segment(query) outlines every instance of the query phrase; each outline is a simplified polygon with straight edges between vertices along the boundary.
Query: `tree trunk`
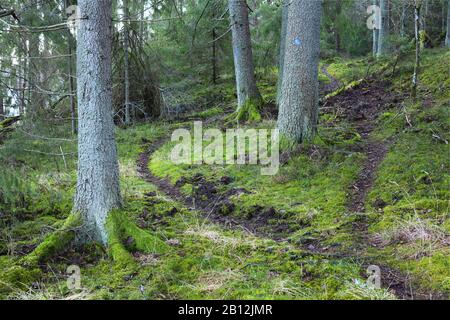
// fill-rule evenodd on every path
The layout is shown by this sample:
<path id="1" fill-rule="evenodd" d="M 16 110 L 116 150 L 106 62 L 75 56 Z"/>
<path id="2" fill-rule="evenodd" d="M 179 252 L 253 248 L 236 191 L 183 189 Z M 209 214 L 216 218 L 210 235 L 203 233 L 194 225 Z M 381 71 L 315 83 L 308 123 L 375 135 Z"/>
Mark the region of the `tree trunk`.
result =
<path id="1" fill-rule="evenodd" d="M 420 38 L 419 40 L 420 34 L 420 6 L 419 1 L 421 0 L 415 0 L 414 5 L 414 17 L 415 39 L 415 61 L 414 72 L 412 82 L 412 97 L 414 101 L 416 100 L 417 92 L 417 86 L 419 74 L 420 62 Z"/>
<path id="2" fill-rule="evenodd" d="M 373 27 L 373 43 L 372 41 L 373 47 L 372 45 L 373 56 L 376 57 L 378 52 L 378 41 L 379 33 L 378 26 L 379 24 L 377 20 L 380 18 L 375 12 Z M 377 0 L 373 0 L 373 5 L 376 6 L 377 4 Z"/>
<path id="3" fill-rule="evenodd" d="M 74 206 L 74 211 L 81 214 L 88 237 L 106 244 L 108 237 L 105 227 L 106 219 L 110 211 L 121 206 L 121 199 L 119 183 L 119 174 L 112 109 L 112 68 L 111 64 L 112 46 L 112 0 L 78 0 L 81 17 L 78 28 L 77 63 L 78 87 L 77 92 L 79 105 L 78 112 L 79 123 L 78 146 L 78 174 L 77 189 Z"/>
<path id="4" fill-rule="evenodd" d="M 3 100 L 3 96 L 0 92 L 0 121 L 3 120 L 3 117 L 5 113 Z"/>
<path id="5" fill-rule="evenodd" d="M 216 40 L 217 34 L 216 29 L 213 25 L 212 34 L 212 55 L 211 59 L 212 67 L 212 81 L 214 85 L 217 83 L 217 47 Z M 215 13 L 213 13 L 212 16 L 212 20 L 215 21 Z"/>
<path id="6" fill-rule="evenodd" d="M 235 69 L 237 90 L 238 102 L 238 120 L 253 120 L 253 113 L 258 111 L 253 109 L 254 107 L 258 108 L 261 103 L 262 99 L 256 85 L 255 71 L 253 59 L 249 22 L 248 8 L 245 0 L 229 0 L 229 8 L 232 31 L 232 41 Z M 251 108 L 249 113 L 247 108 Z"/>
<path id="7" fill-rule="evenodd" d="M 387 5 L 386 0 L 380 0 L 381 19 L 380 28 L 378 32 L 378 42 L 377 57 L 379 57 L 385 54 L 385 35 L 387 34 L 387 30 L 386 28 L 387 24 L 387 20 L 386 16 L 387 12 Z"/>
<path id="8" fill-rule="evenodd" d="M 39 70 L 36 64 L 36 58 L 30 59 L 30 57 L 36 57 L 40 56 L 39 45 L 40 47 L 40 43 L 39 33 L 32 33 L 28 35 L 28 62 L 29 64 L 28 69 L 29 89 L 30 99 L 29 112 L 32 117 L 35 117 L 39 110 L 41 109 L 43 100 L 42 101 L 42 96 L 37 87 L 39 84 L 40 79 L 39 74 Z M 37 13 L 39 9 L 38 2 L 36 2 L 30 6 L 32 6 L 30 10 L 36 10 Z"/>
<path id="9" fill-rule="evenodd" d="M 144 20 L 145 16 L 145 8 L 146 0 L 142 0 L 142 7 L 140 13 L 139 33 L 139 38 L 142 49 L 145 42 Z"/>
<path id="10" fill-rule="evenodd" d="M 288 21 L 289 4 L 289 0 L 283 0 L 282 7 L 282 14 L 281 37 L 280 45 L 279 62 L 279 73 L 277 85 L 277 93 L 276 102 L 279 107 L 281 96 L 282 82 L 284 70 L 284 64 L 286 48 L 286 37 Z"/>
<path id="11" fill-rule="evenodd" d="M 215 39 L 216 39 L 216 32 L 215 28 L 213 28 L 212 33 L 212 41 L 213 39 L 212 48 L 212 80 L 213 84 L 217 84 L 217 47 Z"/>
<path id="12" fill-rule="evenodd" d="M 406 9 L 406 5 L 405 0 L 402 0 L 402 9 L 401 13 L 400 30 L 400 34 L 403 38 L 405 34 L 405 27 Z"/>
<path id="13" fill-rule="evenodd" d="M 334 27 L 335 45 L 335 49 L 338 54 L 341 50 L 341 40 L 337 21 L 334 21 Z M 338 16 L 341 14 L 342 9 L 342 5 L 341 0 L 335 0 L 335 10 L 336 20 L 337 20 Z"/>
<path id="14" fill-rule="evenodd" d="M 448 0 L 447 11 L 447 30 L 445 43 L 446 47 L 449 47 L 450 49 L 450 0 Z"/>
<path id="15" fill-rule="evenodd" d="M 68 68 L 69 87 L 70 99 L 71 122 L 72 133 L 75 135 L 77 134 L 76 111 L 75 98 L 74 96 L 75 90 L 73 74 L 72 45 L 72 35 L 69 29 L 67 32 L 68 42 L 68 62 L 67 60 Z M 70 5 L 70 0 L 65 0 L 64 6 L 66 10 Z"/>
<path id="16" fill-rule="evenodd" d="M 128 23 L 129 17 L 129 11 L 128 0 L 123 0 L 124 20 L 125 20 L 124 25 L 123 43 L 124 57 L 124 84 L 125 88 L 124 90 L 125 100 L 124 105 L 125 103 L 125 124 L 128 125 L 131 123 L 130 108 L 130 92 L 129 69 L 129 21 Z"/>
<path id="17" fill-rule="evenodd" d="M 318 69 L 320 50 L 320 33 L 322 9 L 320 1 L 299 0 L 291 2 L 289 10 L 286 44 L 286 50 L 284 74 L 282 82 L 282 94 L 281 98 L 278 125 L 281 134 L 292 140 L 299 142 L 312 139 L 316 133 L 318 117 Z"/>

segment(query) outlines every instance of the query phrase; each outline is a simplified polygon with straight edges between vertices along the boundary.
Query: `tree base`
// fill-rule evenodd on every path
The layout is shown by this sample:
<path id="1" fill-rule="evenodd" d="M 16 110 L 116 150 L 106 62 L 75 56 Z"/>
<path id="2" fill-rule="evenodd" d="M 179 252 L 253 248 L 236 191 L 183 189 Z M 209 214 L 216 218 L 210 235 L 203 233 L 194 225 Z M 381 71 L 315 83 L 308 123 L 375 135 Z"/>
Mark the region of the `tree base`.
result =
<path id="1" fill-rule="evenodd" d="M 256 99 L 252 98 L 254 99 L 248 99 L 243 105 L 238 108 L 234 115 L 234 119 L 239 122 L 251 122 L 260 121 L 261 119 L 261 115 L 260 111 L 261 107 L 263 104 L 263 100 L 261 99 Z"/>

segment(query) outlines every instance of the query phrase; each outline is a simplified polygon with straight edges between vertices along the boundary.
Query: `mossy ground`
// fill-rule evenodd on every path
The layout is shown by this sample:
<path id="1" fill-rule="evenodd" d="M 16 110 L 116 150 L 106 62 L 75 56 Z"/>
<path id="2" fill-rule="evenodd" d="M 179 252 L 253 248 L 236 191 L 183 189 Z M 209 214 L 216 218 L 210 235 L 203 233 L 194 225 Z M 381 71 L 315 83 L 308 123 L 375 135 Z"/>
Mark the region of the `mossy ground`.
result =
<path id="1" fill-rule="evenodd" d="M 331 248 L 334 253 L 351 251 L 357 240 L 352 226 L 360 217 L 347 212 L 348 189 L 361 169 L 365 156 L 357 147 L 361 138 L 351 123 L 338 119 L 332 112 L 321 115 L 318 137 L 315 141 L 296 151 L 276 176 L 261 176 L 259 166 L 205 166 L 175 165 L 167 160 L 171 144 L 166 144 L 155 153 L 148 165 L 155 175 L 169 178 L 174 183 L 181 178 L 202 174 L 208 181 L 216 181 L 224 176 L 231 177 L 231 183 L 221 187 L 221 193 L 233 188 L 244 188 L 252 193 L 231 197 L 236 209 L 228 215 L 244 218 L 251 216 L 257 207 L 272 208 L 278 213 L 273 219 L 284 221 L 290 227 L 283 242 L 239 230 L 231 230 L 207 220 L 198 212 L 191 210 L 160 193 L 157 188 L 138 177 L 136 162 L 145 145 L 169 136 L 174 128 L 189 126 L 190 122 L 155 122 L 117 131 L 124 208 L 111 216 L 111 248 L 105 250 L 100 246 L 69 247 L 58 255 L 32 268 L 23 268 L 17 263 L 55 230 L 61 228 L 69 215 L 76 179 L 76 164 L 74 155 L 63 157 L 48 154 L 76 152 L 76 141 L 49 141 L 31 138 L 20 131 L 13 132 L 0 151 L 3 167 L 0 208 L 0 270 L 18 269 L 1 278 L 0 293 L 1 298 L 142 299 L 252 299 L 373 299 L 394 298 L 388 291 L 367 288 L 365 269 L 361 260 L 350 256 L 315 254 L 307 248 L 317 244 Z M 449 159 L 448 113 L 449 79 L 443 61 L 449 61 L 448 51 L 434 50 L 425 52 L 418 103 L 405 100 L 403 109 L 393 108 L 382 115 L 373 134 L 378 139 L 390 139 L 394 141 L 378 172 L 375 183 L 367 199 L 366 208 L 370 223 L 369 237 L 380 240 L 380 246 L 367 252 L 374 259 L 411 275 L 418 286 L 450 293 L 449 244 L 445 242 L 450 232 L 448 211 Z M 214 88 L 203 88 L 192 94 L 194 98 L 214 95 L 220 102 L 194 114 L 195 118 L 208 119 L 221 115 L 234 101 L 233 84 L 231 80 Z M 367 75 L 367 59 L 350 60 L 324 61 L 330 73 L 346 85 Z M 391 90 L 409 91 L 412 59 L 407 57 L 398 66 Z M 68 290 L 66 268 L 72 264 L 81 266 L 82 289 L 75 292 Z M 276 78 L 261 79 L 260 90 L 265 101 L 274 101 Z M 55 128 L 41 135 L 62 137 L 69 128 Z M 274 128 L 274 120 L 260 120 L 257 128 Z M 384 69 L 384 61 L 369 68 L 369 73 Z M 192 193 L 192 185 L 186 184 L 183 189 L 187 196 Z M 27 149 L 46 153 L 30 153 Z"/>

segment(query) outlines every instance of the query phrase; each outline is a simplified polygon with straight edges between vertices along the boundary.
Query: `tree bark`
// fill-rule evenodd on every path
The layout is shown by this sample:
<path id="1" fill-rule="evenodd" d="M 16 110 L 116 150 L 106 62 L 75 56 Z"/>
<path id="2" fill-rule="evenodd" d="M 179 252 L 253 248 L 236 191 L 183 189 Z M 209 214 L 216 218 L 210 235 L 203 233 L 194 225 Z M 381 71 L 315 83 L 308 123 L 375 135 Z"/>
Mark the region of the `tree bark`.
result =
<path id="1" fill-rule="evenodd" d="M 130 106 L 130 91 L 129 68 L 129 21 L 128 23 L 129 17 L 129 9 L 128 0 L 123 0 L 124 18 L 124 31 L 123 35 L 124 39 L 123 38 L 124 61 L 124 82 L 125 90 L 124 88 L 125 102 L 124 100 L 125 108 L 125 124 L 128 125 L 131 123 Z"/>
<path id="2" fill-rule="evenodd" d="M 279 62 L 279 75 L 277 83 L 277 95 L 276 102 L 279 107 L 281 97 L 282 82 L 284 70 L 284 66 L 286 47 L 286 37 L 288 21 L 288 14 L 289 10 L 290 0 L 283 0 L 282 7 L 282 14 L 281 37 L 280 45 Z"/>
<path id="3" fill-rule="evenodd" d="M 447 11 L 447 30 L 446 35 L 445 46 L 450 48 L 450 0 L 448 0 Z"/>
<path id="4" fill-rule="evenodd" d="M 400 34 L 403 38 L 405 34 L 405 27 L 406 9 L 406 5 L 405 0 L 402 0 L 402 9 L 401 13 L 400 30 Z"/>
<path id="5" fill-rule="evenodd" d="M 108 237 L 105 225 L 106 219 L 110 211 L 121 206 L 121 199 L 119 183 L 119 173 L 112 108 L 112 1 L 108 0 L 78 0 L 81 17 L 78 28 L 77 63 L 78 86 L 77 91 L 79 105 L 78 112 L 79 123 L 78 146 L 78 174 L 77 189 L 74 206 L 74 212 L 80 213 L 83 219 L 85 233 L 81 234 L 106 244 Z"/>
<path id="6" fill-rule="evenodd" d="M 420 11 L 421 7 L 419 1 L 421 0 L 415 0 L 414 5 L 414 17 L 415 39 L 415 61 L 414 72 L 412 82 L 412 90 L 411 94 L 414 101 L 416 100 L 417 92 L 417 86 L 419 74 L 420 62 Z"/>
<path id="7" fill-rule="evenodd" d="M 320 50 L 320 33 L 322 9 L 320 1 L 299 0 L 291 2 L 289 10 L 286 44 L 286 50 L 284 74 L 282 82 L 282 91 L 278 123 L 280 133 L 290 139 L 300 142 L 312 139 L 316 133 L 318 117 L 318 69 Z"/>
<path id="8" fill-rule="evenodd" d="M 72 132 L 75 136 L 78 131 L 76 120 L 76 107 L 74 94 L 75 90 L 73 74 L 72 45 L 72 35 L 69 29 L 67 32 L 68 42 L 68 58 L 67 60 L 68 68 L 69 88 L 70 98 L 71 124 Z M 70 5 L 70 0 L 65 0 L 64 4 L 66 10 Z"/>
<path id="9" fill-rule="evenodd" d="M 212 80 L 213 84 L 217 84 L 217 47 L 215 39 L 216 39 L 216 32 L 215 28 L 213 28 L 212 33 L 212 41 L 213 39 L 212 48 Z"/>
<path id="10" fill-rule="evenodd" d="M 334 27 L 335 45 L 335 49 L 338 54 L 341 50 L 341 39 L 338 27 L 338 24 L 336 20 L 334 23 Z M 342 9 L 342 5 L 341 0 L 335 0 L 335 11 L 336 19 L 338 18 L 341 13 Z"/>
<path id="11" fill-rule="evenodd" d="M 259 104 L 262 99 L 256 85 L 255 71 L 253 59 L 249 21 L 248 7 L 245 0 L 229 0 L 229 8 L 232 31 L 232 42 L 234 58 L 236 80 L 238 101 L 238 114 L 242 111 L 241 108 L 245 107 L 248 103 L 255 104 L 253 103 Z M 245 115 L 242 120 L 247 120 Z"/>
<path id="12" fill-rule="evenodd" d="M 0 120 L 3 120 L 3 117 L 5 113 L 3 99 L 3 95 L 4 94 L 0 93 Z"/>
<path id="13" fill-rule="evenodd" d="M 377 57 L 379 57 L 385 54 L 385 35 L 387 35 L 387 27 L 386 29 L 387 23 L 387 4 L 386 0 L 380 0 L 381 19 L 380 28 L 378 32 L 378 42 Z"/>
<path id="14" fill-rule="evenodd" d="M 372 41 L 373 47 L 372 45 L 373 56 L 376 57 L 378 52 L 378 43 L 379 31 L 377 27 L 379 25 L 377 21 L 380 17 L 379 18 L 376 14 L 375 17 L 375 18 L 373 30 L 373 43 Z M 376 6 L 377 4 L 377 0 L 373 0 L 373 5 Z"/>

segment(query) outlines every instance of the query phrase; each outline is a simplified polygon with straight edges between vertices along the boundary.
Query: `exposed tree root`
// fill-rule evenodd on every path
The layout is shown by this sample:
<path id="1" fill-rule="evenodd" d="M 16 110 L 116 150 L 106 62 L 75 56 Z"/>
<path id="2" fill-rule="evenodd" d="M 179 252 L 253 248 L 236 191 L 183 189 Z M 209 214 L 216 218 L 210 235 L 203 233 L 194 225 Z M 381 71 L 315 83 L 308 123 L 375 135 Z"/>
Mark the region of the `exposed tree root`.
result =
<path id="1" fill-rule="evenodd" d="M 39 279 L 42 274 L 39 265 L 43 263 L 60 252 L 64 251 L 73 241 L 76 235 L 76 230 L 81 224 L 81 218 L 79 214 L 71 214 L 66 220 L 63 226 L 58 230 L 48 235 L 44 241 L 32 252 L 18 261 L 16 264 L 9 268 L 0 272 L 0 294 L 5 294 L 9 292 L 14 288 L 27 288 L 29 284 Z"/>
<path id="2" fill-rule="evenodd" d="M 263 100 L 261 99 L 248 99 L 243 105 L 239 107 L 233 116 L 235 121 L 242 122 L 253 122 L 260 121 L 261 119 L 261 107 L 263 104 Z"/>
<path id="3" fill-rule="evenodd" d="M 169 248 L 167 244 L 157 237 L 140 228 L 126 217 L 126 215 L 122 212 L 117 210 L 110 213 L 107 223 L 107 228 L 109 236 L 109 252 L 117 267 L 122 268 L 133 268 L 137 265 L 130 251 L 137 251 L 145 253 L 161 254 L 167 252 Z"/>

